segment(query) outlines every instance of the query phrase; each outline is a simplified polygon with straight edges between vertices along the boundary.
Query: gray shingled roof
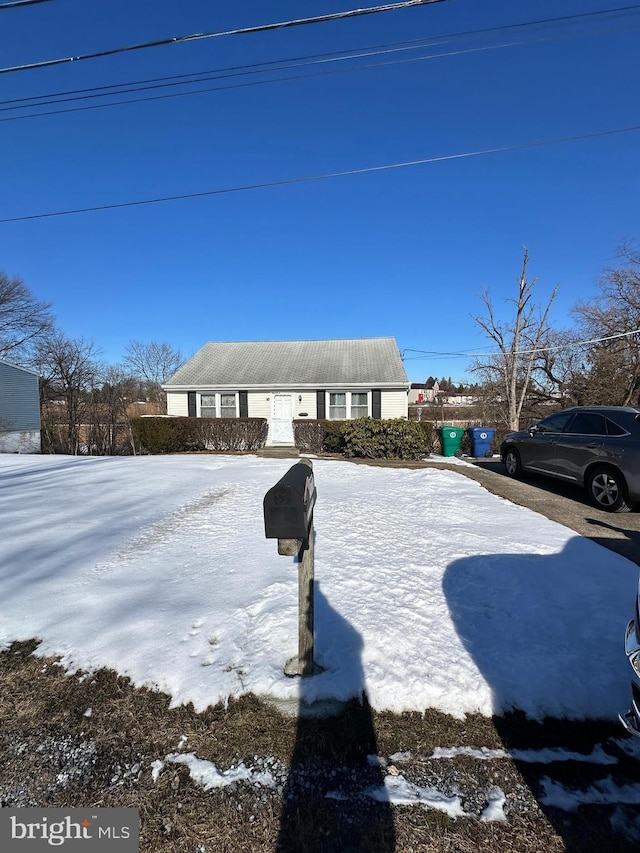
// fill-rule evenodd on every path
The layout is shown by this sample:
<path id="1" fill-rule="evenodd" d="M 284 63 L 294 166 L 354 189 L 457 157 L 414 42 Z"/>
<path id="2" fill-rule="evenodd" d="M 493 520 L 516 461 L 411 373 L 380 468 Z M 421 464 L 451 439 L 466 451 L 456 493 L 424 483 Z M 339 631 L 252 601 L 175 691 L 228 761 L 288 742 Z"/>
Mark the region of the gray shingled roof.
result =
<path id="1" fill-rule="evenodd" d="M 395 386 L 410 387 L 395 339 L 389 337 L 366 339 L 289 341 L 225 342 L 207 343 L 164 384 L 164 388 L 214 388 L 229 387 L 240 388 L 263 387 L 312 386 L 318 388 L 342 385 Z"/>

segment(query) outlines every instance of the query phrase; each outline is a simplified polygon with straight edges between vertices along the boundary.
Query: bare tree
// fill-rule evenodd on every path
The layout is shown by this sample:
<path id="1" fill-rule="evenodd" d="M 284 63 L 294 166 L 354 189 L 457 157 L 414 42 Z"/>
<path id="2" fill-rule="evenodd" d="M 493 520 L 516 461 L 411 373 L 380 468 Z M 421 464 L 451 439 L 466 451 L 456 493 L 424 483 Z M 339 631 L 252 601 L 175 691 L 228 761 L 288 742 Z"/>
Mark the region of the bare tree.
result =
<path id="1" fill-rule="evenodd" d="M 107 366 L 101 371 L 100 378 L 101 386 L 95 389 L 91 395 L 91 416 L 89 420 L 89 442 L 90 452 L 100 455 L 118 455 L 126 451 L 128 445 L 129 451 L 135 455 L 136 451 L 129 415 L 129 405 L 139 397 L 139 382 L 120 367 Z"/>
<path id="2" fill-rule="evenodd" d="M 640 281 L 640 253 L 630 242 L 620 245 L 617 254 L 620 264 L 604 272 L 599 283 L 599 294 L 587 303 L 578 303 L 573 310 L 579 321 L 581 333 L 585 338 L 596 341 L 588 349 L 590 402 L 619 405 L 639 404 L 640 398 Z"/>
<path id="3" fill-rule="evenodd" d="M 50 304 L 37 300 L 23 280 L 17 277 L 12 278 L 0 272 L 0 357 L 10 356 L 15 360 L 24 360 L 28 358 L 28 352 L 38 339 L 52 330 L 53 319 L 50 313 Z"/>
<path id="4" fill-rule="evenodd" d="M 557 392 L 557 397 L 563 406 L 596 404 L 600 402 L 593 393 L 588 348 L 584 343 L 578 329 L 560 331 L 551 331 L 546 339 L 548 346 L 541 354 L 541 371 L 547 378 L 549 387 Z"/>
<path id="5" fill-rule="evenodd" d="M 166 409 L 166 397 L 160 386 L 172 376 L 184 361 L 181 353 L 166 342 L 152 342 L 147 344 L 137 341 L 131 341 L 125 351 L 124 365 L 134 377 L 144 384 L 146 393 L 149 399 L 164 410 Z"/>
<path id="6" fill-rule="evenodd" d="M 527 280 L 528 250 L 525 246 L 522 270 L 517 281 L 518 291 L 517 297 L 507 300 L 516 308 L 513 317 L 507 323 L 499 323 L 496 317 L 492 300 L 486 288 L 481 297 L 488 316 L 473 318 L 489 339 L 498 347 L 498 353 L 494 356 L 476 362 L 472 369 L 482 375 L 495 388 L 499 389 L 502 412 L 506 425 L 511 429 L 518 429 L 521 414 L 533 381 L 534 373 L 539 365 L 540 353 L 549 331 L 548 315 L 557 292 L 556 286 L 543 312 L 532 300 L 533 292 L 537 279 Z"/>
<path id="7" fill-rule="evenodd" d="M 77 339 L 67 338 L 60 330 L 55 330 L 37 343 L 35 362 L 42 376 L 43 429 L 46 441 L 53 452 L 61 452 L 75 455 L 80 452 L 82 441 L 82 424 L 86 422 L 86 408 L 88 397 L 96 386 L 100 368 L 94 343 L 81 338 Z"/>

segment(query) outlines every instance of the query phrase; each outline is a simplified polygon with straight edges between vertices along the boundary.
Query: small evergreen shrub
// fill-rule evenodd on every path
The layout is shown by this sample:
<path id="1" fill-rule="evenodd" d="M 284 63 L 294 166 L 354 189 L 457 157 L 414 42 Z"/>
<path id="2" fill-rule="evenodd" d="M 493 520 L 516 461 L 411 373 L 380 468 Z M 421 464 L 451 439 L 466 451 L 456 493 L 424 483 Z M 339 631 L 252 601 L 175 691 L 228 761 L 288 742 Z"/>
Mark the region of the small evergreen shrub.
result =
<path id="1" fill-rule="evenodd" d="M 352 421 L 342 420 L 326 420 L 323 422 L 325 431 L 323 443 L 323 451 L 330 453 L 343 453 L 345 445 L 343 432 L 345 427 Z"/>
<path id="2" fill-rule="evenodd" d="M 345 422 L 342 434 L 344 441 L 344 455 L 352 457 L 377 458 L 418 459 L 428 455 L 431 443 L 429 430 L 420 423 L 401 419 L 383 420 L 368 418 L 362 418 Z"/>
<path id="3" fill-rule="evenodd" d="M 464 432 L 461 439 L 460 447 L 461 455 L 472 456 L 472 435 L 468 427 Z"/>
<path id="4" fill-rule="evenodd" d="M 434 424 L 429 421 L 412 421 L 412 423 L 415 423 L 423 430 L 428 449 L 430 450 L 433 444 L 434 428 Z"/>

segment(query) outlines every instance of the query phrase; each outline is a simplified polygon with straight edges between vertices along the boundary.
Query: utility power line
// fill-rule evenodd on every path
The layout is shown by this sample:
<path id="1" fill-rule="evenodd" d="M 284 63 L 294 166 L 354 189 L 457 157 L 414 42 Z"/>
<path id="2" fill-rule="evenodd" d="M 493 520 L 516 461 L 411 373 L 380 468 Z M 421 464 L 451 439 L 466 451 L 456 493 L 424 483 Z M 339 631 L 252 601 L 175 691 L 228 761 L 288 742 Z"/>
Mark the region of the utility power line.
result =
<path id="1" fill-rule="evenodd" d="M 402 351 L 423 353 L 423 355 L 410 357 L 402 360 L 420 360 L 433 357 L 483 358 L 526 355 L 563 350 L 576 350 L 581 347 L 640 334 L 640 329 L 636 329 L 592 339 L 579 341 L 574 341 L 546 347 L 538 347 L 530 349 L 520 349 L 514 352 L 505 352 L 498 350 L 488 353 L 466 352 L 447 352 L 429 351 L 407 348 Z"/>
<path id="2" fill-rule="evenodd" d="M 510 152 L 630 133 L 640 131 L 640 125 L 628 127 L 518 144 L 419 159 L 408 161 L 293 178 L 175 195 L 79 208 L 14 217 L 0 218 L 0 224 L 58 217 L 86 213 L 163 203 L 272 188 L 281 187 L 335 178 L 386 171 L 409 167 L 470 158 L 484 155 Z"/>
<path id="3" fill-rule="evenodd" d="M 37 4 L 38 3 L 51 2 L 51 0 L 12 0 L 12 2 L 7 2 L 0 4 L 0 11 L 6 9 Z"/>
<path id="4" fill-rule="evenodd" d="M 203 33 L 196 33 L 151 41 L 90 53 L 1 68 L 0 74 L 50 67 L 85 60 L 108 57 L 134 51 L 189 42 L 235 35 L 244 35 L 341 20 L 443 2 L 447 0 L 403 0 L 401 2 L 345 11 L 323 15 L 228 30 Z"/>
<path id="5" fill-rule="evenodd" d="M 640 10 L 640 4 L 619 8 L 530 21 L 446 34 L 439 36 L 379 44 L 362 47 L 249 64 L 239 65 L 175 75 L 42 94 L 0 101 L 0 111 L 10 111 L 31 107 L 35 108 L 63 103 L 109 97 L 144 91 L 197 84 L 214 80 L 256 75 L 333 63 L 341 63 L 356 59 L 380 56 L 435 47 L 472 36 L 487 36 L 509 31 L 521 32 L 528 29 L 598 21 L 605 15 L 608 19 L 637 14 Z M 556 38 L 575 37 L 572 33 L 530 40 L 488 45 L 441 53 L 378 64 L 352 67 L 340 70 L 349 71 L 434 58 L 448 57 L 473 52 L 529 44 Z M 106 104 L 104 106 L 140 102 L 136 99 Z M 215 91 L 218 89 L 204 89 L 194 93 Z M 299 79 L 290 77 L 267 81 L 278 82 L 282 79 Z M 192 93 L 179 92 L 176 97 Z M 319 75 L 301 75 L 302 80 L 306 77 Z M 582 32 L 576 35 L 582 36 L 590 33 Z M 598 33 L 611 31 L 599 29 Z"/>
<path id="6" fill-rule="evenodd" d="M 416 57 L 330 69 L 310 74 L 295 74 L 279 77 L 271 77 L 267 79 L 203 88 L 195 90 L 132 98 L 104 103 L 27 113 L 0 118 L 0 122 L 12 122 L 34 118 L 104 109 L 112 107 L 187 97 L 285 82 L 316 79 L 331 75 L 385 68 L 391 66 L 480 52 L 517 46 L 532 43 L 531 41 L 521 41 Z M 109 97 L 113 97 L 123 92 L 90 95 L 66 99 L 73 102 L 80 100 Z M 165 88 L 169 86 L 187 85 L 186 82 L 145 87 L 149 89 Z M 0 113 L 24 109 L 24 107 L 0 107 Z M 51 106 L 66 102 L 62 100 L 52 101 Z M 36 107 L 48 106 L 45 102 L 32 105 Z M 207 78 L 203 78 L 193 83 L 207 82 Z M 221 77 L 213 77 L 209 80 L 224 79 Z M 535 42 L 547 41 L 550 39 L 539 39 Z M 132 91 L 145 91 L 143 88 Z M 227 76 L 242 76 L 240 75 L 223 75 Z"/>
<path id="7" fill-rule="evenodd" d="M 420 56 L 329 69 L 307 74 L 297 74 L 218 86 L 106 102 L 81 106 L 26 113 L 0 118 L 0 122 L 11 122 L 26 119 L 81 112 L 119 106 L 207 94 L 262 85 L 319 78 L 330 75 L 357 72 L 437 59 L 547 42 L 553 40 L 580 37 L 586 33 L 565 33 L 561 34 L 428 54 Z M 274 67 L 257 67 L 250 71 L 212 72 L 213 76 L 189 80 L 180 79 L 127 89 L 123 83 L 118 91 L 105 91 L 119 88 L 115 85 L 98 87 L 94 90 L 84 90 L 90 94 L 80 94 L 69 97 L 52 96 L 53 100 L 44 100 L 45 96 L 37 103 L 37 96 L 0 102 L 0 113 L 17 111 L 30 107 L 37 109 L 46 106 L 102 98 L 113 98 L 123 94 L 198 84 L 209 81 L 271 73 L 276 70 L 296 69 L 317 65 L 323 65 L 364 57 L 372 57 L 419 49 L 419 47 L 390 47 L 380 50 L 365 50 L 366 52 L 334 57 L 330 59 L 311 59 L 306 62 L 295 62 Z M 598 32 L 613 32 L 617 30 L 600 30 Z M 18 101 L 22 102 L 17 106 L 13 105 Z M 424 46 L 431 46 L 428 41 Z"/>

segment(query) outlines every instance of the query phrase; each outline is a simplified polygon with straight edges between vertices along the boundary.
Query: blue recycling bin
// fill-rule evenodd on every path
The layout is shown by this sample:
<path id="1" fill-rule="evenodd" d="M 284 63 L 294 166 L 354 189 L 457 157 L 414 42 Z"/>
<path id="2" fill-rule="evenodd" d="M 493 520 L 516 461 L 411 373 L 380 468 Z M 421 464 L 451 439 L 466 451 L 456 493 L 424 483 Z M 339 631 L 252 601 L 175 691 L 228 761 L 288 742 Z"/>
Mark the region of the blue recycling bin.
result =
<path id="1" fill-rule="evenodd" d="M 469 430 L 471 437 L 472 451 L 472 455 L 477 458 L 482 457 L 489 457 L 493 455 L 491 445 L 496 430 L 494 428 L 482 427 L 471 427 Z"/>

